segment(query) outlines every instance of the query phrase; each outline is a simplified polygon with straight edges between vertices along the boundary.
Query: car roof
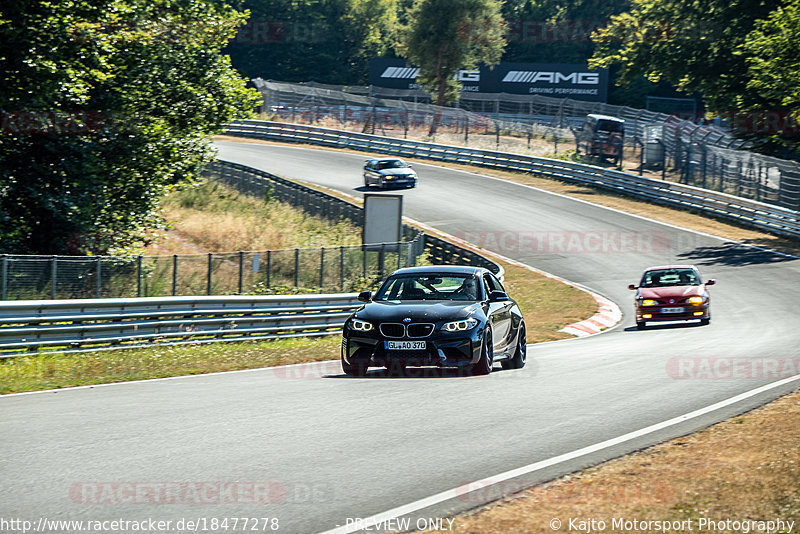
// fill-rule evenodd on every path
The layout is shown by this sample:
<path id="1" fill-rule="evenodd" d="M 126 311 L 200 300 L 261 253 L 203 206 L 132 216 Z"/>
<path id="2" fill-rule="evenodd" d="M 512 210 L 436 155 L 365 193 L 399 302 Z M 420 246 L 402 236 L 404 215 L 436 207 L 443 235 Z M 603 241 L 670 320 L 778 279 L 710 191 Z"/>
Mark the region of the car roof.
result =
<path id="1" fill-rule="evenodd" d="M 674 264 L 670 265 L 655 266 L 647 268 L 644 272 L 647 272 L 656 270 L 679 269 L 692 269 L 696 271 L 698 270 L 694 265 L 684 264 Z"/>
<path id="2" fill-rule="evenodd" d="M 396 157 L 380 157 L 378 158 L 373 158 L 373 160 L 378 161 L 403 161 L 402 158 Z"/>
<path id="3" fill-rule="evenodd" d="M 466 274 L 481 275 L 492 272 L 482 267 L 455 265 L 433 265 L 431 266 L 426 266 L 402 268 L 395 271 L 391 274 L 431 274 L 435 273 L 452 274 Z"/>

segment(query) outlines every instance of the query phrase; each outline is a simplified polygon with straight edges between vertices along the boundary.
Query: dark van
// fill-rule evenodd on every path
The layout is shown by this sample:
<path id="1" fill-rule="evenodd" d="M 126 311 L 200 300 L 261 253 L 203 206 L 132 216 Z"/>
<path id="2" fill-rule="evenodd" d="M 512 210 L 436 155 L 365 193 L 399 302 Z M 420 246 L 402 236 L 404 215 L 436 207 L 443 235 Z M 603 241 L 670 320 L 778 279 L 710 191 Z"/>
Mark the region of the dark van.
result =
<path id="1" fill-rule="evenodd" d="M 576 136 L 576 146 L 578 154 L 582 153 L 598 158 L 602 161 L 611 160 L 615 164 L 619 164 L 623 145 L 625 121 L 617 117 L 595 114 L 588 114 L 585 119 L 581 129 Z"/>

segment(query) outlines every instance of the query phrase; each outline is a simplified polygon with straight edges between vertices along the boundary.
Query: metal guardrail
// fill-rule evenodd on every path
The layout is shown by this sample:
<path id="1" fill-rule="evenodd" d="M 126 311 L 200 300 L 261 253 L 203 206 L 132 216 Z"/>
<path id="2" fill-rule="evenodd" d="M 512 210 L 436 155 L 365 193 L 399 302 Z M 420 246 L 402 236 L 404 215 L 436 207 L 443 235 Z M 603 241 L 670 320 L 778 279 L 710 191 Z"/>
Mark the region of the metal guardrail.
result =
<path id="1" fill-rule="evenodd" d="M 0 359 L 50 352 L 68 353 L 193 343 L 257 340 L 329 334 L 340 329 L 348 315 L 360 305 L 354 293 L 343 294 L 263 296 L 161 297 L 156 298 L 98 299 L 5 302 L 0 308 Z"/>
<path id="2" fill-rule="evenodd" d="M 250 120 L 231 123 L 226 129 L 226 134 L 350 149 L 474 165 L 499 169 L 541 174 L 564 181 L 592 186 L 670 206 L 694 210 L 783 236 L 800 237 L 800 212 L 756 201 L 682 184 L 661 181 L 626 173 L 573 162 L 509 153 L 399 139 L 295 124 Z"/>

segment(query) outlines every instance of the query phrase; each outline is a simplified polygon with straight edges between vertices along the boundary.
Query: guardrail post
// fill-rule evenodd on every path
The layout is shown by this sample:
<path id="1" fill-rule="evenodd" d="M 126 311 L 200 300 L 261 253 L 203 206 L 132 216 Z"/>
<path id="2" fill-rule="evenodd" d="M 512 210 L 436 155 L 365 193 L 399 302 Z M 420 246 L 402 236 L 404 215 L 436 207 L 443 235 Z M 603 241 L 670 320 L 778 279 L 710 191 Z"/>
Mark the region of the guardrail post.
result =
<path id="1" fill-rule="evenodd" d="M 707 148 L 703 147 L 701 149 L 701 153 L 702 183 L 702 188 L 706 188 L 707 170 Z"/>
<path id="2" fill-rule="evenodd" d="M 344 247 L 340 245 L 340 259 L 339 263 L 340 273 L 340 291 L 344 293 Z"/>
<path id="3" fill-rule="evenodd" d="M 96 261 L 96 297 L 101 299 L 102 277 L 102 258 L 98 257 Z"/>
<path id="4" fill-rule="evenodd" d="M 142 255 L 139 255 L 137 259 L 137 297 L 142 297 L 142 262 L 143 260 Z"/>
<path id="5" fill-rule="evenodd" d="M 294 284 L 295 288 L 299 287 L 299 248 L 295 248 L 294 269 Z"/>
<path id="6" fill-rule="evenodd" d="M 385 243 L 381 243 L 381 248 L 380 248 L 378 261 L 379 265 L 379 271 L 380 279 L 383 279 L 384 275 L 385 265 Z"/>
<path id="7" fill-rule="evenodd" d="M 8 261 L 8 255 L 3 253 L 2 258 L 2 263 L 0 266 L 0 300 L 7 300 L 7 283 Z"/>
<path id="8" fill-rule="evenodd" d="M 324 267 L 325 247 L 323 246 L 320 250 L 320 268 L 319 289 L 320 294 L 323 292 L 324 278 Z"/>
<path id="9" fill-rule="evenodd" d="M 271 251 L 267 251 L 267 272 L 266 287 L 270 289 L 271 283 Z"/>
<path id="10" fill-rule="evenodd" d="M 239 262 L 238 285 L 238 294 L 243 294 L 243 268 L 244 252 L 239 250 Z"/>
<path id="11" fill-rule="evenodd" d="M 211 296 L 212 292 L 212 271 L 213 253 L 208 253 L 207 268 L 207 295 Z"/>
<path id="12" fill-rule="evenodd" d="M 51 299 L 54 300 L 56 299 L 57 271 L 57 257 L 53 256 L 51 260 Z"/>
<path id="13" fill-rule="evenodd" d="M 361 246 L 362 258 L 362 278 L 366 280 L 367 274 L 367 262 L 366 245 L 362 244 Z"/>
<path id="14" fill-rule="evenodd" d="M 174 253 L 173 258 L 173 263 L 172 292 L 172 296 L 176 296 L 177 285 L 177 281 L 178 259 L 178 255 Z"/>

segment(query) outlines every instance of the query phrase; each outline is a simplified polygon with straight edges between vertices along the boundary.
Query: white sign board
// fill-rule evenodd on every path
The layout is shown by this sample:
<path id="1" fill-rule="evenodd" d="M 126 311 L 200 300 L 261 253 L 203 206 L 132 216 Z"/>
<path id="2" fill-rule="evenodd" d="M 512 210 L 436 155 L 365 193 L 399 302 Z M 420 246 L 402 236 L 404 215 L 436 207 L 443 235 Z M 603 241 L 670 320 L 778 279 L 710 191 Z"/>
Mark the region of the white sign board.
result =
<path id="1" fill-rule="evenodd" d="M 402 240 L 402 195 L 364 194 L 364 221 L 362 242 L 366 245 L 374 245 L 382 243 L 395 243 Z"/>

